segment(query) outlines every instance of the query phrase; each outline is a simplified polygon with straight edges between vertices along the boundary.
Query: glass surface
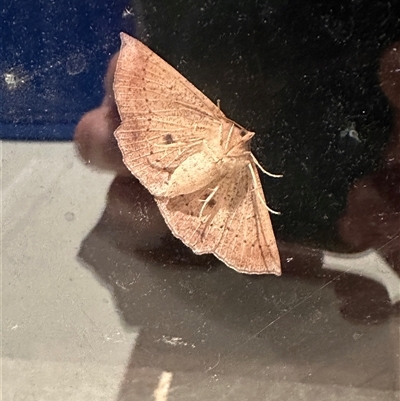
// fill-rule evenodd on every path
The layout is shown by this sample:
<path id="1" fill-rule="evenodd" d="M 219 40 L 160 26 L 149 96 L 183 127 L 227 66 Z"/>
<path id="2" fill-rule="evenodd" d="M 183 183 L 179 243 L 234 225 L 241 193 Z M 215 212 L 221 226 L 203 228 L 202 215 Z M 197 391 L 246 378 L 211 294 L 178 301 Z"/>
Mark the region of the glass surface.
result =
<path id="1" fill-rule="evenodd" d="M 49 70 L 45 81 L 17 81 L 9 75 L 11 58 L 23 60 L 23 52 L 2 60 L 2 138 L 58 139 L 44 134 L 46 127 L 75 129 L 74 142 L 2 142 L 2 173 L 3 399 L 8 400 L 238 400 L 399 400 L 400 210 L 400 61 L 399 14 L 393 1 L 362 2 L 322 1 L 197 2 L 173 0 L 107 4 L 115 18 L 106 19 L 104 10 L 86 22 L 90 32 L 94 25 L 110 33 L 99 37 L 93 51 L 86 44 L 84 76 L 70 74 L 62 86 L 63 75 Z M 282 214 L 271 216 L 282 263 L 282 277 L 242 275 L 229 268 L 212 255 L 197 256 L 170 233 L 152 196 L 126 169 L 112 133 L 120 121 L 111 91 L 120 29 L 137 36 L 201 90 L 231 118 L 255 133 L 251 149 L 265 169 L 285 175 L 281 178 L 261 177 L 268 205 Z M 76 37 L 64 16 L 79 13 L 70 1 L 64 14 L 59 5 L 44 4 L 37 18 L 56 13 L 65 44 L 53 48 L 52 57 L 64 59 L 64 52 Z M 24 8 L 8 5 L 3 12 L 8 22 L 18 19 Z M 54 24 L 38 27 L 33 19 L 25 24 L 53 37 Z M 3 37 L 10 47 L 21 40 L 14 30 L 12 39 L 5 29 Z M 40 54 L 34 52 L 25 59 L 42 66 Z M 94 43 L 87 32 L 78 37 L 84 43 Z M 76 104 L 68 94 L 68 87 L 81 99 Z M 26 113 L 28 103 L 35 104 L 37 114 Z M 104 74 L 104 99 L 100 100 L 101 78 Z M 104 62 L 110 59 L 107 73 Z"/>

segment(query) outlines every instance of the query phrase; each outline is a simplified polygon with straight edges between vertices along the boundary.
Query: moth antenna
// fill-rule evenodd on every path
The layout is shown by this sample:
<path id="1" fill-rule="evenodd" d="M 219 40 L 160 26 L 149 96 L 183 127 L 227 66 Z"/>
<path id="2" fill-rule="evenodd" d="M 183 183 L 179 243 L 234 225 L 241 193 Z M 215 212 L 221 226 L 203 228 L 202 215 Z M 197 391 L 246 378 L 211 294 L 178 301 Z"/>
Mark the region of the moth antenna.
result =
<path id="1" fill-rule="evenodd" d="M 216 163 L 220 162 L 220 160 L 215 154 L 209 146 L 207 142 L 208 141 L 203 140 L 202 142 L 204 150 L 209 154 L 209 156 L 213 158 L 213 159 Z"/>
<path id="2" fill-rule="evenodd" d="M 282 178 L 283 176 L 283 174 L 274 174 L 269 172 L 263 168 L 255 157 L 251 152 L 250 154 L 253 161 L 260 170 L 261 171 L 265 174 L 274 178 Z"/>
<path id="3" fill-rule="evenodd" d="M 281 215 L 281 212 L 276 211 L 270 208 L 263 200 L 258 192 L 257 193 L 257 194 L 259 198 L 263 203 L 266 207 L 269 212 L 276 215 Z"/>
<path id="4" fill-rule="evenodd" d="M 256 179 L 255 173 L 252 165 L 249 162 L 248 166 L 250 170 L 254 186 L 253 191 L 256 191 L 256 194 L 261 202 L 267 209 L 270 213 L 278 215 L 282 214 L 281 213 L 274 210 L 269 207 L 261 196 L 257 190 L 260 189 L 260 188 Z"/>
<path id="5" fill-rule="evenodd" d="M 234 127 L 234 125 L 233 123 L 228 134 L 228 137 L 226 143 L 225 150 L 227 150 L 229 145 L 229 143 L 231 139 Z"/>

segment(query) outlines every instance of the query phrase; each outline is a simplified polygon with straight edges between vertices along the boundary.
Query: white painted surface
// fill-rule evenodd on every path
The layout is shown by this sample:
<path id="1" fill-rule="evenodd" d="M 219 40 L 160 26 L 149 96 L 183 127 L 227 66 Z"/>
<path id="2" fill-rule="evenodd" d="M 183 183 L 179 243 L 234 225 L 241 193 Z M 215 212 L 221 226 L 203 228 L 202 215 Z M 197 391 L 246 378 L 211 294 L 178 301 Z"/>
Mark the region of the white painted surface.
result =
<path id="1" fill-rule="evenodd" d="M 125 331 L 115 310 L 110 293 L 95 280 L 92 274 L 79 263 L 76 257 L 81 241 L 94 225 L 102 213 L 108 188 L 113 175 L 96 172 L 84 166 L 77 158 L 72 143 L 50 143 L 2 142 L 2 175 L 2 218 L 3 340 L 3 390 L 4 400 L 111 400 L 116 398 L 125 367 L 134 345 L 136 333 Z"/>

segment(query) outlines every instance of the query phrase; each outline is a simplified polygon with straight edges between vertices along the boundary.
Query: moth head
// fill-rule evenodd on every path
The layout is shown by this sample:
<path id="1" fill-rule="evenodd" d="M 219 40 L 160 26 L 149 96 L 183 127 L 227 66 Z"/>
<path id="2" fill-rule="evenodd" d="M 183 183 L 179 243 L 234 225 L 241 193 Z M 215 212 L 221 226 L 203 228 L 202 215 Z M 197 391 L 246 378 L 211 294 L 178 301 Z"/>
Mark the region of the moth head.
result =
<path id="1" fill-rule="evenodd" d="M 247 142 L 256 134 L 253 132 L 251 132 L 244 129 L 241 129 L 240 133 L 241 141 L 243 142 Z"/>
<path id="2" fill-rule="evenodd" d="M 239 126 L 235 126 L 234 131 L 234 138 L 229 146 L 228 151 L 229 156 L 233 156 L 235 157 L 243 155 L 243 152 L 247 152 L 250 147 L 250 140 L 255 134 L 254 132 L 250 132 Z"/>

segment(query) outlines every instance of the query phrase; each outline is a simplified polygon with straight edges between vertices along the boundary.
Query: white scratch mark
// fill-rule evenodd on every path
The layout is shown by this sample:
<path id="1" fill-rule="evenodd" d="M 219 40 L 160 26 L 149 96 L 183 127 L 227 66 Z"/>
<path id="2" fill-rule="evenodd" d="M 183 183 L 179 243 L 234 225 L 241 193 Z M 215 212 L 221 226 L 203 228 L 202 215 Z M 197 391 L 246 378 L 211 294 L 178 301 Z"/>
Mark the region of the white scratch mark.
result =
<path id="1" fill-rule="evenodd" d="M 127 288 L 125 287 L 117 281 L 115 283 L 116 285 L 124 290 L 127 290 Z"/>
<path id="2" fill-rule="evenodd" d="M 157 401 L 167 401 L 168 399 L 168 394 L 169 390 L 172 380 L 173 375 L 172 372 L 169 372 L 163 371 L 161 375 L 159 380 L 158 385 L 153 394 L 154 396 L 154 400 Z"/>
<path id="3" fill-rule="evenodd" d="M 206 373 L 212 370 L 218 366 L 221 360 L 221 355 L 219 352 L 218 356 L 218 360 L 217 363 L 213 366 L 208 368 L 205 372 Z"/>
<path id="4" fill-rule="evenodd" d="M 180 345 L 187 346 L 188 344 L 187 342 L 183 341 L 184 340 L 180 337 L 172 337 L 163 335 L 161 339 L 161 341 L 165 343 L 166 344 L 174 346 Z"/>
<path id="5" fill-rule="evenodd" d="M 130 16 L 134 17 L 135 15 L 132 9 L 127 7 L 126 7 L 123 12 L 122 14 L 122 18 L 126 18 L 126 17 Z"/>

